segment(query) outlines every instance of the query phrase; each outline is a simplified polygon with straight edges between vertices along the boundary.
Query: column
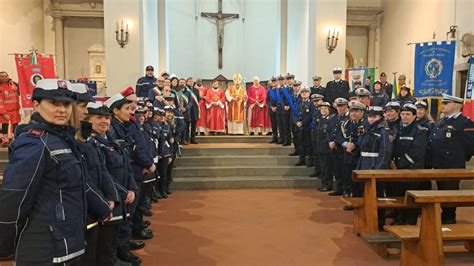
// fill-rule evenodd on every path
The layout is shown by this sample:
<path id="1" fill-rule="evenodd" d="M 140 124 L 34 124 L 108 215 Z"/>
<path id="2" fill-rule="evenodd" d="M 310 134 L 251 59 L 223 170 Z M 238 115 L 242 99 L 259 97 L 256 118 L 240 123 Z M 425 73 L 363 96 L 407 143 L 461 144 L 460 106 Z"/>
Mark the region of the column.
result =
<path id="1" fill-rule="evenodd" d="M 65 73 L 64 62 L 64 46 L 63 25 L 63 18 L 61 17 L 54 17 L 55 37 L 55 50 L 56 58 L 55 56 L 56 68 L 56 75 L 60 78 L 65 78 L 64 73 Z"/>
<path id="2" fill-rule="evenodd" d="M 367 55 L 368 59 L 367 66 L 370 67 L 374 67 L 375 65 L 375 46 L 376 32 L 376 28 L 374 25 L 370 25 L 369 27 L 368 34 L 368 53 Z"/>

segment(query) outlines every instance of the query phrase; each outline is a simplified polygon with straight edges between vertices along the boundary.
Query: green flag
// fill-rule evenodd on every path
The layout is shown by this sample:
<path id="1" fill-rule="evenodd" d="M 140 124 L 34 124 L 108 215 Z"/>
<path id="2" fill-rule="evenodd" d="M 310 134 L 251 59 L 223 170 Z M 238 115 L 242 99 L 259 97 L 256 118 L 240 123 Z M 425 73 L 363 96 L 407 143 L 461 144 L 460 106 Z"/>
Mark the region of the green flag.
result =
<path id="1" fill-rule="evenodd" d="M 398 89 L 396 75 L 394 75 L 393 87 L 392 92 L 392 99 L 395 99 L 397 97 L 398 93 Z"/>

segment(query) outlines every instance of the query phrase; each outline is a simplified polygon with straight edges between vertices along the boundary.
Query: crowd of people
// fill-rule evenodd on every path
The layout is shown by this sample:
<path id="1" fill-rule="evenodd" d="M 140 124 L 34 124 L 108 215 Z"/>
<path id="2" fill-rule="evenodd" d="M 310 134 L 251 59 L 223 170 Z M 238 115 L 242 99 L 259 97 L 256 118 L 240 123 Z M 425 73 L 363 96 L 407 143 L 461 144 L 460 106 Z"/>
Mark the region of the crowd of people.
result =
<path id="1" fill-rule="evenodd" d="M 165 72 L 155 78 L 153 66 L 147 66 L 146 75 L 137 81 L 136 89 L 129 87 L 101 102 L 94 99 L 89 93 L 86 85 L 55 79 L 38 80 L 32 96 L 35 110 L 28 123 L 16 126 L 15 141 L 9 145 L 9 164 L 5 170 L 0 196 L 0 257 L 13 255 L 16 265 L 140 265 L 141 259 L 130 251 L 143 248 L 146 240 L 153 238 L 154 234 L 144 216 L 152 216 L 151 205 L 169 197 L 174 162 L 180 154 L 181 145 L 196 143 L 196 134 L 271 134 L 271 144 L 295 147 L 292 156 L 299 156 L 298 166 L 314 167 L 313 177 L 321 178 L 321 191 L 333 196 L 360 197 L 364 193 L 361 185 L 352 181 L 351 174 L 354 169 L 385 169 L 464 168 L 474 152 L 474 122 L 460 114 L 464 99 L 443 94 L 442 116 L 435 122 L 429 114 L 427 103 L 413 98 L 401 75 L 399 95 L 391 100 L 393 88 L 383 72 L 373 86 L 356 81 L 353 88 L 341 76 L 341 68 L 333 69 L 334 79 L 322 88 L 320 76 L 313 76 L 313 87 L 304 87 L 292 74 L 273 76 L 265 89 L 256 76 L 248 89 L 243 86 L 241 75 L 235 75 L 232 84 L 223 90 L 219 81 L 214 81 L 211 88 L 205 88 L 200 80 L 178 78 Z M 431 189 L 431 183 L 421 182 L 379 183 L 378 197 L 398 197 L 409 189 Z M 403 210 L 392 215 L 394 224 L 415 224 L 418 214 L 416 210 Z M 442 223 L 456 223 L 455 208 L 443 208 Z M 437 182 L 437 189 L 459 189 L 459 181 Z M 13 90 L 15 84 L 0 74 L 0 84 Z M 385 225 L 385 214 L 379 216 L 379 227 Z M 6 114 L 1 109 L 2 97 L 0 93 L 0 114 Z"/>

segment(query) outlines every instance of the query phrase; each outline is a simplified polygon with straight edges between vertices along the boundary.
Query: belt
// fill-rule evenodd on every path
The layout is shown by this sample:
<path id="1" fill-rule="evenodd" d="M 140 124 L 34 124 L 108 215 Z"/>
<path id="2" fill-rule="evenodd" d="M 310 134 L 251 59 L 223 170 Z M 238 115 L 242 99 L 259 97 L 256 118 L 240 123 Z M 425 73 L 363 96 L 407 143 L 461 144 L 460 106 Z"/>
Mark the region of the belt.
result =
<path id="1" fill-rule="evenodd" d="M 369 152 L 361 152 L 361 156 L 364 157 L 378 157 L 379 155 L 379 153 Z"/>
<path id="2" fill-rule="evenodd" d="M 88 224 L 86 229 L 88 230 L 98 225 L 98 222 L 93 222 L 95 223 Z"/>

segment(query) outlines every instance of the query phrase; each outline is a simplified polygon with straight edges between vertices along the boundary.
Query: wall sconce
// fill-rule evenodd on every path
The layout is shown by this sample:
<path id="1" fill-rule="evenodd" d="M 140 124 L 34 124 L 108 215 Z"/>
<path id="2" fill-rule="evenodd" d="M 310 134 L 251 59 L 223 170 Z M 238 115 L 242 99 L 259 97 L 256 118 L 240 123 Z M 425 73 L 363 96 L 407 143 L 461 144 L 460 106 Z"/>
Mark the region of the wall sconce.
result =
<path id="1" fill-rule="evenodd" d="M 120 46 L 122 49 L 127 44 L 129 39 L 128 34 L 128 24 L 125 25 L 125 31 L 124 28 L 124 24 L 123 20 L 122 20 L 119 28 L 119 23 L 117 20 L 116 27 L 116 32 L 115 30 L 116 36 L 116 40 L 117 42 Z"/>
<path id="2" fill-rule="evenodd" d="M 336 30 L 336 28 L 334 28 L 331 36 L 331 31 L 329 28 L 328 33 L 328 34 L 326 42 L 326 47 L 330 54 L 337 46 L 338 38 L 339 34 L 339 30 Z"/>

